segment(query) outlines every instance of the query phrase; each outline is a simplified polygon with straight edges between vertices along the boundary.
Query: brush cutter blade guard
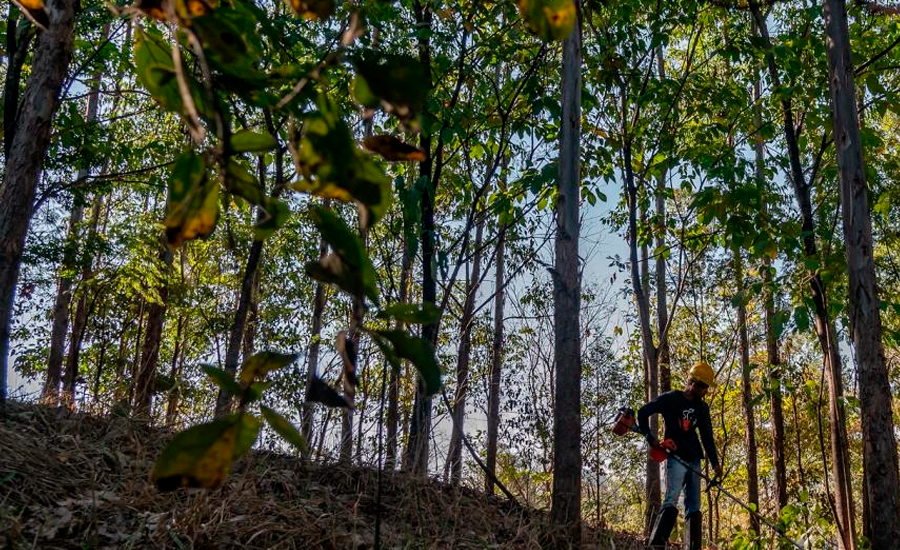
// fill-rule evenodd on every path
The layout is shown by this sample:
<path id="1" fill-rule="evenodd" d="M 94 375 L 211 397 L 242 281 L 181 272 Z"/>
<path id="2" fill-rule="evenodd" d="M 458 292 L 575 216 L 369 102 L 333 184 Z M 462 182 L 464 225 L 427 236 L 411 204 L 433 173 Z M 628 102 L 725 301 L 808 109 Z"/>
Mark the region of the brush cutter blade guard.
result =
<path id="1" fill-rule="evenodd" d="M 626 407 L 619 408 L 619 410 L 614 422 L 612 430 L 615 435 L 624 435 L 631 431 L 635 430 L 636 421 L 634 415 L 634 410 Z"/>

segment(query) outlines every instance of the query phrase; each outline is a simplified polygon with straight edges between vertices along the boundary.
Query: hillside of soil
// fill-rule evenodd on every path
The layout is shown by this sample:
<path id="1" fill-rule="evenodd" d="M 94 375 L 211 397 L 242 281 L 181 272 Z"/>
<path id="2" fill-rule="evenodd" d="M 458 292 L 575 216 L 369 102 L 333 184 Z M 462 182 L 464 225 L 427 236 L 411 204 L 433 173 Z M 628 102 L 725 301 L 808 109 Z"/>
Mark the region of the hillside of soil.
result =
<path id="1" fill-rule="evenodd" d="M 430 480 L 365 468 L 349 468 L 320 464 L 303 465 L 296 457 L 256 451 L 237 462 L 225 486 L 215 491 L 183 490 L 161 494 L 148 479 L 148 472 L 170 434 L 124 418 L 97 417 L 33 405 L 10 403 L 6 418 L 0 419 L 0 549 L 132 549 L 155 548 L 196 549 L 350 549 L 387 548 L 521 549 L 554 547 L 557 540 L 545 514 L 468 488 L 455 488 Z M 643 548 L 634 536 L 586 529 L 582 548 L 629 550 Z"/>

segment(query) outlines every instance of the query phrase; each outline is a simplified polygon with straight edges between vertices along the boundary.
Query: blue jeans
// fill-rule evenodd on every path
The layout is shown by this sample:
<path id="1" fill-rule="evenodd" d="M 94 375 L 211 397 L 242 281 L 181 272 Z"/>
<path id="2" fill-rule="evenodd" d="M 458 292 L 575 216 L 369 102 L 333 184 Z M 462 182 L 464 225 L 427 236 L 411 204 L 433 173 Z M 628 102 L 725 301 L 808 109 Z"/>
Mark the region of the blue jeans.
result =
<path id="1" fill-rule="evenodd" d="M 670 456 L 666 463 L 666 492 L 661 508 L 676 507 L 679 495 L 684 490 L 684 497 L 685 517 L 700 510 L 700 478 L 698 473 L 700 469 L 700 460 L 686 463 Z"/>

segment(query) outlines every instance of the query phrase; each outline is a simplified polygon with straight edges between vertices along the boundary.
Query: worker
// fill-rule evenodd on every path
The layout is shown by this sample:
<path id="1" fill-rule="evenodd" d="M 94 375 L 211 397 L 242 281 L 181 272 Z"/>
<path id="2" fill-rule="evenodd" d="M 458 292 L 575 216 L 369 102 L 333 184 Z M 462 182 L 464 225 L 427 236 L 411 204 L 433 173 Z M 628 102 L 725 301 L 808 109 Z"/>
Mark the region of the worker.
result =
<path id="1" fill-rule="evenodd" d="M 651 447 L 659 448 L 660 444 L 649 428 L 649 417 L 654 414 L 661 414 L 664 421 L 664 446 L 670 452 L 666 461 L 666 487 L 665 496 L 651 535 L 650 548 L 663 549 L 677 519 L 677 502 L 680 495 L 684 491 L 685 525 L 688 534 L 690 550 L 700 550 L 702 543 L 702 522 L 700 492 L 700 461 L 706 456 L 715 473 L 715 479 L 721 478 L 722 472 L 714 442 L 709 408 L 703 399 L 711 386 L 716 386 L 715 373 L 708 363 L 700 361 L 690 369 L 686 389 L 666 392 L 639 409 L 637 419 L 640 432 L 646 436 Z"/>

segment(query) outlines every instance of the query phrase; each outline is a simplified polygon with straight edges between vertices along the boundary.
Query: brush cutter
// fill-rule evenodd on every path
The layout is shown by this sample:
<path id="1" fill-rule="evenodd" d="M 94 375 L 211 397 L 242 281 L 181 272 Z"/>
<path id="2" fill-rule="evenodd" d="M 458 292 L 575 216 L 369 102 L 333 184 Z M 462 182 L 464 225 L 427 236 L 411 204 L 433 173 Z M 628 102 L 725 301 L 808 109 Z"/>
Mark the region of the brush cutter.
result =
<path id="1" fill-rule="evenodd" d="M 673 453 L 678 449 L 671 439 L 665 439 L 661 442 L 651 441 L 649 434 L 642 434 L 635 418 L 633 408 L 621 407 L 615 419 L 612 430 L 617 435 L 624 435 L 630 432 L 638 433 L 647 437 L 649 448 L 649 458 L 655 462 L 660 462 L 672 458 L 707 482 L 707 491 L 714 488 L 748 511 L 752 516 L 771 529 L 780 537 L 800 550 L 805 550 L 801 544 L 785 535 L 776 525 L 762 516 L 755 510 L 721 486 L 721 480 L 715 477 L 711 478 L 702 472 L 695 469 L 680 457 Z"/>

